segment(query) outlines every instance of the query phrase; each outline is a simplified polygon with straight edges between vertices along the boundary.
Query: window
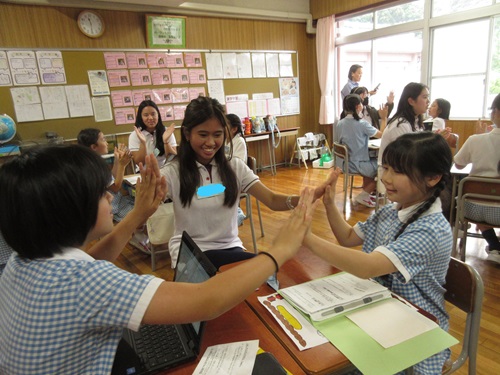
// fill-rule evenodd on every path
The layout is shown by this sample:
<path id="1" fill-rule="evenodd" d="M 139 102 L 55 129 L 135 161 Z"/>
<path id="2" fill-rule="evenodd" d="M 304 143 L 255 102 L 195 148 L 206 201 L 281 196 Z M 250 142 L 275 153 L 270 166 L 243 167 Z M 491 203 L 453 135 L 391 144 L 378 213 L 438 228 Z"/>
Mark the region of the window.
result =
<path id="1" fill-rule="evenodd" d="M 434 17 L 451 14 L 458 12 L 469 10 L 481 7 L 491 5 L 493 0 L 434 0 L 432 6 L 432 16 Z"/>
<path id="2" fill-rule="evenodd" d="M 431 78 L 430 82 L 432 99 L 441 97 L 446 99 L 452 103 L 451 116 L 461 118 L 470 117 L 479 118 L 484 112 L 484 95 L 472 95 L 468 93 L 485 93 L 486 74 L 488 61 L 488 50 L 489 44 L 487 38 L 478 38 L 477 35 L 488 35 L 490 23 L 487 19 L 448 26 L 440 27 L 433 30 L 433 51 L 431 61 Z"/>
<path id="3" fill-rule="evenodd" d="M 378 7 L 355 15 L 337 19 L 336 55 L 337 59 L 337 86 L 339 94 L 347 79 L 347 73 L 351 64 L 359 64 L 363 66 L 363 76 L 359 84 L 370 89 L 381 83 L 378 93 L 370 98 L 371 104 L 375 106 L 384 102 L 390 91 L 394 89 L 396 105 L 403 87 L 408 83 L 413 81 L 425 83 L 430 87 L 431 99 L 443 97 L 452 103 L 451 118 L 473 119 L 480 117 L 489 117 L 488 108 L 496 94 L 500 93 L 500 6 L 500 0 L 416 0 L 393 6 Z M 424 20 L 423 14 L 433 14 L 429 20 Z M 341 110 L 340 98 L 337 103 L 339 114 Z"/>

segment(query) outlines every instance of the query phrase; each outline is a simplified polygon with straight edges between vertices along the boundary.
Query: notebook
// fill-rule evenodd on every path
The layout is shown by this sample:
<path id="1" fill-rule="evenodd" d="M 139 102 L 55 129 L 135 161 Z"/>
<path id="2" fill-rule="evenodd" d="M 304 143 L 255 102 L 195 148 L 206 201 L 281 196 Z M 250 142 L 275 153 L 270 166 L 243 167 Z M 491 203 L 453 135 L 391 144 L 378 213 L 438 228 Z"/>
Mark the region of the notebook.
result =
<path id="1" fill-rule="evenodd" d="M 195 360 L 198 356 L 205 322 L 194 322 L 196 323 L 169 325 L 142 325 L 138 332 L 126 329 L 120 342 L 117 351 L 111 375 L 134 375 L 151 374 L 169 368 L 177 366 L 183 363 Z M 174 282 L 183 282 L 200 283 L 215 275 L 217 270 L 185 231 L 182 236 L 178 259 L 174 275 Z"/>

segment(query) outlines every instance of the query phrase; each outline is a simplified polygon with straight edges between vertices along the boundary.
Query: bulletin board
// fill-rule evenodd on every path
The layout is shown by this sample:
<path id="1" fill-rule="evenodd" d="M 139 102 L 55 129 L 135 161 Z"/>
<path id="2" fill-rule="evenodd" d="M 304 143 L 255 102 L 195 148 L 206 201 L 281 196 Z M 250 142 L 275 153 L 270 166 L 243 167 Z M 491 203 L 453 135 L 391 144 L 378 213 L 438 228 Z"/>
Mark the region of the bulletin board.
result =
<path id="1" fill-rule="evenodd" d="M 17 121 L 13 100 L 11 89 L 20 86 L 10 85 L 0 85 L 0 113 L 7 114 L 16 120 L 17 126 L 17 134 L 15 140 L 22 141 L 45 138 L 45 132 L 54 132 L 65 139 L 74 139 L 80 130 L 89 127 L 99 128 L 105 135 L 129 133 L 133 130 L 133 124 L 125 124 L 117 125 L 115 119 L 108 121 L 96 122 L 94 116 L 74 117 L 36 121 L 29 121 L 21 122 Z M 104 53 L 120 52 L 127 53 L 132 52 L 147 53 L 200 53 L 202 58 L 202 68 L 207 69 L 205 55 L 212 52 L 205 50 L 201 51 L 187 50 L 104 50 L 63 50 L 56 50 L 61 52 L 66 75 L 66 82 L 61 86 L 74 85 L 86 85 L 90 87 L 88 71 L 107 70 Z M 257 93 L 272 93 L 275 99 L 280 97 L 280 77 L 270 78 L 241 78 L 223 79 L 224 95 L 239 95 L 246 94 L 250 98 Z M 292 58 L 293 77 L 298 77 L 298 63 L 296 51 L 227 51 L 228 52 L 258 52 L 291 54 Z M 207 97 L 209 95 L 208 84 L 208 76 L 206 84 L 186 84 L 185 87 L 204 86 Z M 144 88 L 157 89 L 163 86 L 140 86 Z M 111 95 L 115 90 L 124 88 L 110 87 Z M 41 87 L 46 86 L 41 83 L 33 86 Z M 179 85 L 165 85 L 166 88 Z M 179 126 L 181 121 L 174 121 Z M 134 86 L 127 89 L 134 89 Z M 217 51 L 222 53 L 226 51 Z M 45 51 L 53 51 L 49 49 Z"/>

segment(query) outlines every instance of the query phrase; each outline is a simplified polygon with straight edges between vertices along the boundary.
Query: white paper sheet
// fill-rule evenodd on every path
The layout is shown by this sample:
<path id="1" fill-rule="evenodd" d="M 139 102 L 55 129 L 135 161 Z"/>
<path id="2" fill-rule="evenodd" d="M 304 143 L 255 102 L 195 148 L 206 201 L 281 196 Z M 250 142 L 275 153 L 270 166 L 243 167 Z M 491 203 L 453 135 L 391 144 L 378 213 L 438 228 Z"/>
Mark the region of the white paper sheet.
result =
<path id="1" fill-rule="evenodd" d="M 258 349 L 259 340 L 252 340 L 218 345 L 208 347 L 192 375 L 251 375 Z"/>
<path id="2" fill-rule="evenodd" d="M 416 311 L 415 309 L 408 306 L 395 299 L 391 298 L 378 303 L 350 313 L 346 314 L 347 317 L 367 333 L 381 345 L 386 349 L 438 327 L 436 323 Z"/>

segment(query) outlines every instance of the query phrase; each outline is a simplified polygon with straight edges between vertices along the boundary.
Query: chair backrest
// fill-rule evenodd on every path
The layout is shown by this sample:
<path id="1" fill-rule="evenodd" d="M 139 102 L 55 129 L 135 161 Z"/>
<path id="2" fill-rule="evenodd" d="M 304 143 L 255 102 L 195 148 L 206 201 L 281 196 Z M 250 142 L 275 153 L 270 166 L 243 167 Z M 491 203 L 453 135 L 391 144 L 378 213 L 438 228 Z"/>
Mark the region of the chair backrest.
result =
<path id="1" fill-rule="evenodd" d="M 339 167 L 343 169 L 343 166 L 347 166 L 349 162 L 349 155 L 347 146 L 343 144 L 334 141 L 333 146 L 334 165 Z M 338 164 L 337 158 L 341 159 L 344 161 L 343 165 L 339 163 Z M 344 174 L 346 172 L 344 169 Z"/>
<path id="2" fill-rule="evenodd" d="M 462 348 L 460 355 L 444 373 L 449 374 L 455 371 L 464 364 L 469 357 L 469 374 L 475 374 L 477 349 L 484 290 L 483 282 L 478 272 L 471 266 L 459 260 L 451 257 L 446 277 L 446 282 L 445 287 L 446 291 L 444 296 L 446 301 L 457 307 L 467 314 L 466 318 Z"/>
<path id="3" fill-rule="evenodd" d="M 255 157 L 251 156 L 248 156 L 247 159 L 247 165 L 254 173 L 255 174 L 257 173 L 256 168 L 256 161 Z"/>
<path id="4" fill-rule="evenodd" d="M 463 179 L 462 179 L 459 185 L 458 196 L 458 201 L 459 207 L 466 200 L 471 200 L 487 202 L 500 202 L 500 178 L 493 178 L 483 177 L 469 176 Z"/>

